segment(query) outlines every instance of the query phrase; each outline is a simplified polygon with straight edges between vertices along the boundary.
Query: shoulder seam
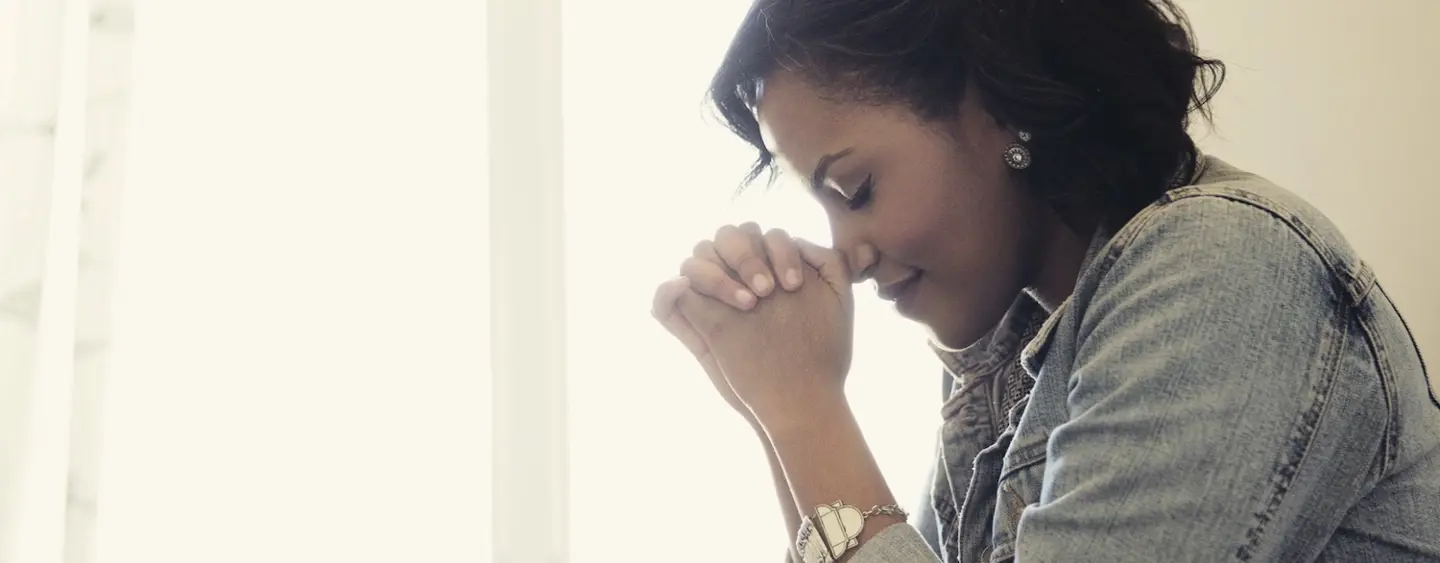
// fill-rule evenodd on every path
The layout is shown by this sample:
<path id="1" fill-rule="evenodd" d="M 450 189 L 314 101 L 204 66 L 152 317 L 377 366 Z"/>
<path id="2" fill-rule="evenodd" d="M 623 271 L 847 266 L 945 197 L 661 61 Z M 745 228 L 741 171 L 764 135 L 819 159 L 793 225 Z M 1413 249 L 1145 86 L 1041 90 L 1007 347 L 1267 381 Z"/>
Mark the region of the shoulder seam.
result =
<path id="1" fill-rule="evenodd" d="M 1364 302 L 1376 284 L 1376 276 L 1369 264 L 1358 258 L 1352 268 L 1328 246 L 1318 243 L 1319 235 L 1297 214 L 1292 212 L 1281 203 L 1258 194 L 1238 189 L 1225 183 L 1200 186 L 1188 186 L 1168 191 L 1156 202 L 1138 212 L 1135 219 L 1123 226 L 1112 240 L 1109 251 L 1105 254 L 1104 271 L 1144 231 L 1162 211 L 1181 201 L 1199 199 L 1211 199 L 1246 206 L 1260 211 L 1282 222 L 1303 241 L 1319 259 L 1351 306 Z"/>

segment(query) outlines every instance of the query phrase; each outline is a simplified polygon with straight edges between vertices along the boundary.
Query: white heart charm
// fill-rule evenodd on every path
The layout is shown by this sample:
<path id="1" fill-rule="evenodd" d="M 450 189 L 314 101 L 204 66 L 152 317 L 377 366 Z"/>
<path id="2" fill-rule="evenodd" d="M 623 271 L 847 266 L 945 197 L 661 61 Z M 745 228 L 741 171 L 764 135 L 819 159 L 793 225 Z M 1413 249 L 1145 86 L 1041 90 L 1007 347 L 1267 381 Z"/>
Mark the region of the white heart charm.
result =
<path id="1" fill-rule="evenodd" d="M 858 545 L 858 538 L 864 526 L 864 517 L 862 512 L 853 506 L 843 504 L 837 501 L 829 505 L 821 505 L 816 507 L 815 525 L 823 530 L 824 537 L 828 540 L 828 548 L 833 558 L 837 558 L 850 549 Z"/>

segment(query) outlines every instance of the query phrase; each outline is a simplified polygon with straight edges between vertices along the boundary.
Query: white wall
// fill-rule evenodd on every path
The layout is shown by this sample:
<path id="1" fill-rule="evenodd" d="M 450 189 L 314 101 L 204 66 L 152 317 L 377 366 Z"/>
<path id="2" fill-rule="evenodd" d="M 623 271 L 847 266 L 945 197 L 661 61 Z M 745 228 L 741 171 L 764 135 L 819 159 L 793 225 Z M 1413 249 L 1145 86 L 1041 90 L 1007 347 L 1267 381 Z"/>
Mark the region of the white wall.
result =
<path id="1" fill-rule="evenodd" d="M 1227 62 L 1231 73 L 1216 103 L 1216 133 L 1203 138 L 1204 150 L 1299 192 L 1332 218 L 1377 272 L 1383 285 L 1400 307 L 1433 367 L 1440 361 L 1440 295 L 1434 291 L 1440 272 L 1440 220 L 1440 171 L 1435 154 L 1440 151 L 1440 111 L 1435 106 L 1440 97 L 1440 37 L 1430 33 L 1440 18 L 1440 2 L 1429 0 L 1389 0 L 1371 3 L 1334 0 L 1190 0 L 1181 2 L 1195 25 L 1200 49 Z"/>

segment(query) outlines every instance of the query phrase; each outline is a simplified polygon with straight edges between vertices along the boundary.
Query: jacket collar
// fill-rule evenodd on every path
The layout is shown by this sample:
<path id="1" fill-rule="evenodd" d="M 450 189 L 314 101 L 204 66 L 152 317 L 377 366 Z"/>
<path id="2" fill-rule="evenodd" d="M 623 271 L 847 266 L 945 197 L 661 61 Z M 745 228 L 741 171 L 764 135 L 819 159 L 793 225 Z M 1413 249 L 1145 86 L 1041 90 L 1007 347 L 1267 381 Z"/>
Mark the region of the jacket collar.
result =
<path id="1" fill-rule="evenodd" d="M 1021 352 L 1020 357 L 1021 365 L 1032 378 L 1037 376 L 1051 342 L 1056 325 L 1065 312 L 1071 305 L 1073 294 L 1063 300 L 1048 316 L 1040 327 L 1035 336 Z M 1097 229 L 1090 241 L 1084 258 L 1078 271 L 1083 272 L 1087 271 L 1093 263 L 1095 258 L 1110 240 L 1111 236 L 1103 229 Z"/>
<path id="2" fill-rule="evenodd" d="M 1036 335 L 1021 352 L 1020 361 L 1025 370 L 1032 378 L 1037 376 L 1051 344 L 1055 328 L 1059 320 L 1070 306 L 1074 296 L 1073 291 L 1071 295 L 1062 301 L 1042 324 Z M 1188 178 L 1177 177 L 1171 186 L 1171 190 L 1199 183 L 1212 168 L 1225 169 L 1224 163 L 1216 161 L 1217 166 L 1211 167 L 1212 158 L 1197 152 L 1194 168 Z M 1092 237 L 1078 272 L 1083 273 L 1089 270 L 1095 259 L 1107 245 L 1113 235 L 1104 229 L 1098 229 Z"/>

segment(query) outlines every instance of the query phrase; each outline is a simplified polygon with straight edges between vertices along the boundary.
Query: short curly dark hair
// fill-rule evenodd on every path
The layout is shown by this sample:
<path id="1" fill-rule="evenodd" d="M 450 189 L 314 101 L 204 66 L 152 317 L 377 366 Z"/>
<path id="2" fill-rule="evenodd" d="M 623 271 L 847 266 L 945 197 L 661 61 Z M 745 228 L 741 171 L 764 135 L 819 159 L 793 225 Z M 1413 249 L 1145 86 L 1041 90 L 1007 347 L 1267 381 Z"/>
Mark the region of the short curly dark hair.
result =
<path id="1" fill-rule="evenodd" d="M 713 79 L 708 96 L 716 111 L 732 131 L 761 151 L 745 185 L 767 171 L 774 173 L 773 156 L 764 146 L 754 111 L 764 77 L 779 68 L 793 71 L 828 93 L 854 101 L 904 103 L 928 121 L 952 117 L 972 80 L 985 109 L 1006 126 L 1032 133 L 1033 165 L 1025 171 L 1031 188 L 1064 215 L 1080 211 L 1113 228 L 1123 223 L 1166 190 L 1177 171 L 1189 175 L 1196 164 L 1197 149 L 1187 131 L 1192 111 L 1210 119 L 1208 104 L 1224 80 L 1224 63 L 1198 54 L 1184 13 L 1171 0 L 756 0 L 745 17 Z"/>

